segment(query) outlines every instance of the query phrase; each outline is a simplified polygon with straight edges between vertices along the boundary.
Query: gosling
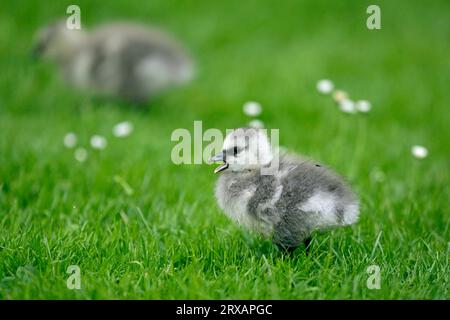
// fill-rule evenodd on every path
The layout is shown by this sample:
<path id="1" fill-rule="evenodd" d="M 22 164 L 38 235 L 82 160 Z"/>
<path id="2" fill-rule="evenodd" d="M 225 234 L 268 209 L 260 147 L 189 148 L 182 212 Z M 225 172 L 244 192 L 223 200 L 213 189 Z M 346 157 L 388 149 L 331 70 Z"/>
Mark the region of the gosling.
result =
<path id="1" fill-rule="evenodd" d="M 215 169 L 215 173 L 222 172 L 216 183 L 215 194 L 219 206 L 227 215 L 238 223 L 271 239 L 281 249 L 292 252 L 304 242 L 308 254 L 311 234 L 315 231 L 353 224 L 358 220 L 359 212 L 359 205 L 357 197 L 349 188 L 341 177 L 319 164 L 285 153 L 275 157 L 276 153 L 272 148 L 264 131 L 259 129 L 249 128 L 240 128 L 232 131 L 225 139 L 222 152 L 211 158 L 211 162 L 222 162 L 221 166 Z"/>
<path id="2" fill-rule="evenodd" d="M 89 32 L 82 30 L 68 29 L 64 21 L 58 21 L 47 26 L 38 31 L 33 52 L 35 57 L 39 57 L 54 62 L 58 65 L 64 79 L 72 86 L 97 96 L 119 98 L 123 100 L 139 103 L 143 103 L 163 91 L 172 86 L 183 84 L 192 79 L 194 71 L 193 61 L 180 44 L 168 35 L 156 29 L 137 24 L 119 22 L 101 26 Z"/>

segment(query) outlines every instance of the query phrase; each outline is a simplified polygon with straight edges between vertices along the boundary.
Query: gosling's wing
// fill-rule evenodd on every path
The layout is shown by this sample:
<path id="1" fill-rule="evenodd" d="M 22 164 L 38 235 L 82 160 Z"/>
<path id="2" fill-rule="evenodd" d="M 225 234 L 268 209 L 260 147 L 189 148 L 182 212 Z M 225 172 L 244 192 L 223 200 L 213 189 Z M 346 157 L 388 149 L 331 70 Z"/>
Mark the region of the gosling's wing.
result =
<path id="1" fill-rule="evenodd" d="M 111 24 L 96 29 L 91 38 L 91 50 L 94 57 L 91 70 L 91 79 L 104 91 L 114 92 L 124 97 L 138 100 L 144 99 L 174 83 L 190 79 L 191 71 L 191 61 L 178 44 L 163 33 L 137 25 L 122 23 Z"/>
<path id="2" fill-rule="evenodd" d="M 350 190 L 343 179 L 328 169 L 321 165 L 310 161 L 298 161 L 296 162 L 290 162 L 289 171 L 282 179 L 283 191 L 280 201 L 280 205 L 284 205 L 285 212 L 298 216 L 302 216 L 303 223 L 310 225 L 313 228 L 323 228 L 349 224 L 354 223 L 357 219 L 359 212 L 356 197 Z"/>

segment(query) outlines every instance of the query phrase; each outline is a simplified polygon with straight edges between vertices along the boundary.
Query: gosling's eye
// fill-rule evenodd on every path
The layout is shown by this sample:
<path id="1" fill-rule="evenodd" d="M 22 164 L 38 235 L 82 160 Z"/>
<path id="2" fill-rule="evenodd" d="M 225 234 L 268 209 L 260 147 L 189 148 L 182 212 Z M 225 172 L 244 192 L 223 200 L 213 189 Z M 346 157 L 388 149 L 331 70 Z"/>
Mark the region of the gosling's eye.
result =
<path id="1" fill-rule="evenodd" d="M 236 145 L 233 149 L 233 155 L 236 156 L 238 152 L 238 149 Z"/>

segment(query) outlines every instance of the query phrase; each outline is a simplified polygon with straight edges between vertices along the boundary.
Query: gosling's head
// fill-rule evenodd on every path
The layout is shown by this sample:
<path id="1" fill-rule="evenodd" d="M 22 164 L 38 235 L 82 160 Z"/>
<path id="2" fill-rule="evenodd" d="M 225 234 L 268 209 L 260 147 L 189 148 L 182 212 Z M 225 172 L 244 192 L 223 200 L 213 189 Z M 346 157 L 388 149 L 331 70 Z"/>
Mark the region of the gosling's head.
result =
<path id="1" fill-rule="evenodd" d="M 32 54 L 36 58 L 42 58 L 53 61 L 60 62 L 71 56 L 84 38 L 84 33 L 80 30 L 68 28 L 65 20 L 59 20 L 39 29 L 36 35 Z"/>
<path id="2" fill-rule="evenodd" d="M 226 138 L 223 145 L 222 152 L 211 158 L 211 161 L 216 162 L 224 162 L 213 172 L 217 173 L 226 170 L 230 170 L 236 172 L 258 169 L 270 163 L 273 158 L 271 147 L 266 134 L 263 130 L 252 128 L 241 128 L 233 130 Z"/>

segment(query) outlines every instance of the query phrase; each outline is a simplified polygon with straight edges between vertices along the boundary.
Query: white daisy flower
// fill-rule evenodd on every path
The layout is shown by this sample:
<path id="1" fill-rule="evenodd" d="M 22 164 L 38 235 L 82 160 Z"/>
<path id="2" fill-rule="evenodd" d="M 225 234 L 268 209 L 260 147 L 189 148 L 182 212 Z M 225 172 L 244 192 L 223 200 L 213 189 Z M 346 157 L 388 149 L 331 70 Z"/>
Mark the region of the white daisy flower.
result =
<path id="1" fill-rule="evenodd" d="M 369 101 L 365 100 L 360 100 L 356 102 L 356 107 L 357 111 L 365 113 L 369 112 L 371 109 L 371 103 Z"/>
<path id="2" fill-rule="evenodd" d="M 348 99 L 345 99 L 339 102 L 339 106 L 341 111 L 347 113 L 355 113 L 356 111 L 355 104 L 352 100 Z"/>
<path id="3" fill-rule="evenodd" d="M 335 90 L 332 95 L 333 100 L 338 103 L 342 102 L 343 101 L 348 99 L 348 93 L 342 90 Z"/>
<path id="4" fill-rule="evenodd" d="M 132 123 L 128 121 L 124 121 L 124 122 L 119 123 L 114 126 L 113 131 L 114 136 L 119 137 L 125 137 L 131 134 L 134 128 L 133 127 Z"/>
<path id="5" fill-rule="evenodd" d="M 327 79 L 323 79 L 323 80 L 318 81 L 316 87 L 317 91 L 322 94 L 329 94 L 333 91 L 334 87 L 334 85 L 332 81 Z"/>
<path id="6" fill-rule="evenodd" d="M 428 154 L 428 150 L 424 147 L 419 145 L 414 145 L 411 150 L 413 156 L 419 159 L 421 159 L 426 158 Z"/>
<path id="7" fill-rule="evenodd" d="M 75 151 L 74 156 L 77 161 L 82 162 L 86 161 L 88 154 L 86 149 L 82 148 L 77 148 Z"/>
<path id="8" fill-rule="evenodd" d="M 102 149 L 106 148 L 107 144 L 107 140 L 103 136 L 97 135 L 95 135 L 91 137 L 90 142 L 92 148 L 97 149 Z"/>
<path id="9" fill-rule="evenodd" d="M 249 116 L 257 116 L 261 114 L 262 110 L 261 104 L 257 102 L 253 101 L 249 101 L 244 104 L 243 109 L 244 113 Z"/>
<path id="10" fill-rule="evenodd" d="M 248 125 L 250 126 L 248 127 L 260 129 L 264 128 L 264 124 L 261 120 L 255 119 L 251 121 L 250 121 Z"/>
<path id="11" fill-rule="evenodd" d="M 64 145 L 68 148 L 72 148 L 76 146 L 77 142 L 77 137 L 75 133 L 71 132 L 68 132 L 64 137 L 63 141 Z"/>

